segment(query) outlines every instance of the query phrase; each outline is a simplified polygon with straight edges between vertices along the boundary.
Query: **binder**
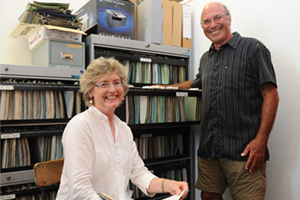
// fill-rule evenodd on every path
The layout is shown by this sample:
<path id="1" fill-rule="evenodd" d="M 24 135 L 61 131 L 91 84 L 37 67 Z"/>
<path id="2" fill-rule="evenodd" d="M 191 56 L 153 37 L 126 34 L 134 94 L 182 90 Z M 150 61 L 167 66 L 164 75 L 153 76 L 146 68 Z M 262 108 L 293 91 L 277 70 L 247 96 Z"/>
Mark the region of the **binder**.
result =
<path id="1" fill-rule="evenodd" d="M 144 41 L 157 44 L 162 44 L 162 4 L 161 0 L 147 0 L 140 3 L 137 7 L 137 15 L 138 13 L 137 19 L 138 23 L 137 28 L 138 40 Z"/>
<path id="2" fill-rule="evenodd" d="M 191 20 L 191 7 L 188 5 L 184 5 L 183 3 L 182 8 L 182 44 L 181 46 L 185 48 L 191 48 L 192 44 L 192 40 L 191 33 L 192 29 Z"/>
<path id="3" fill-rule="evenodd" d="M 182 4 L 181 4 L 177 2 L 172 2 L 173 4 L 173 26 L 172 45 L 174 46 L 181 47 L 182 31 Z"/>
<path id="4" fill-rule="evenodd" d="M 173 16 L 172 9 L 172 2 L 168 0 L 162 0 L 163 18 L 162 26 L 163 38 L 163 44 L 166 45 L 172 45 L 172 20 Z"/>

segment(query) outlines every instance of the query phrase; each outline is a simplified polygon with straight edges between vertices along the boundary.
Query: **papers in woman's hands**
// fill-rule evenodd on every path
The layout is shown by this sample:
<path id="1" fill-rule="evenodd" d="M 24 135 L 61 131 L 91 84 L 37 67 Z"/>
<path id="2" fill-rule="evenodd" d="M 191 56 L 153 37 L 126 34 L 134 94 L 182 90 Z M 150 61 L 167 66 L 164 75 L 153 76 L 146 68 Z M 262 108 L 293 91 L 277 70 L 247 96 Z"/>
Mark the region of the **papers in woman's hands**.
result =
<path id="1" fill-rule="evenodd" d="M 184 193 L 185 191 L 184 189 L 180 195 L 174 195 L 170 197 L 162 199 L 163 200 L 179 200 Z M 99 197 L 104 200 L 114 200 L 113 198 L 104 193 L 98 193 Z"/>
<path id="2" fill-rule="evenodd" d="M 108 195 L 104 193 L 98 193 L 99 197 L 103 200 L 116 200 L 114 199 Z"/>
<path id="3" fill-rule="evenodd" d="M 163 200 L 179 200 L 184 193 L 185 191 L 184 189 L 180 195 L 174 195 L 170 197 L 162 199 Z"/>

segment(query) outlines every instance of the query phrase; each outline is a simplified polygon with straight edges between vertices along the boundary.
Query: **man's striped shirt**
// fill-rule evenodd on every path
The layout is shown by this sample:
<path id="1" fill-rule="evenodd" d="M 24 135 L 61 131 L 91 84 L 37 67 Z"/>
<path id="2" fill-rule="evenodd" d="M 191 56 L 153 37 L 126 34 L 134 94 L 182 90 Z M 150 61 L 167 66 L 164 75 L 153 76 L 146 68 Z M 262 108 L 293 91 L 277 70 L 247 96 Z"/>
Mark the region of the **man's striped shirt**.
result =
<path id="1" fill-rule="evenodd" d="M 216 157 L 223 157 L 240 161 L 246 161 L 248 157 L 241 157 L 240 155 L 244 150 L 248 143 L 256 137 L 260 124 L 263 99 L 261 92 L 263 83 L 273 83 L 277 88 L 276 78 L 269 50 L 259 40 L 252 38 L 242 37 L 236 31 L 231 39 L 217 51 L 212 44 L 209 50 L 202 56 L 198 73 L 195 80 L 193 81 L 192 86 L 202 89 L 202 101 L 200 137 L 200 142 L 198 152 L 198 156 L 207 158 Z M 267 148 L 266 151 L 265 160 L 269 160 L 269 153 Z"/>

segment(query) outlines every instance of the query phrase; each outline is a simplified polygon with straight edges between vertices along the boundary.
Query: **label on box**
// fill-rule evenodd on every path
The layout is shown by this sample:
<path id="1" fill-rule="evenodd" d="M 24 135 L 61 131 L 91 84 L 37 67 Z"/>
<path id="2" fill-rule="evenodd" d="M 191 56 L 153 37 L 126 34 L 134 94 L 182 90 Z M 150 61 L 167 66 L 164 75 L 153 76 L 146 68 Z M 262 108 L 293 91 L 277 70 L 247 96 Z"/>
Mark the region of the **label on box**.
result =
<path id="1" fill-rule="evenodd" d="M 28 39 L 29 50 L 34 50 L 38 48 L 46 39 L 43 33 L 43 29 L 45 29 L 45 27 L 41 27 L 33 33 Z"/>
<path id="2" fill-rule="evenodd" d="M 20 138 L 20 133 L 13 133 L 9 134 L 1 134 L 1 139 L 7 139 Z"/>
<path id="3" fill-rule="evenodd" d="M 2 200 L 6 200 L 15 199 L 16 198 L 16 194 L 11 194 L 7 195 L 2 195 L 0 198 Z"/>
<path id="4" fill-rule="evenodd" d="M 188 93 L 186 92 L 176 92 L 176 97 L 187 97 L 188 95 Z"/>

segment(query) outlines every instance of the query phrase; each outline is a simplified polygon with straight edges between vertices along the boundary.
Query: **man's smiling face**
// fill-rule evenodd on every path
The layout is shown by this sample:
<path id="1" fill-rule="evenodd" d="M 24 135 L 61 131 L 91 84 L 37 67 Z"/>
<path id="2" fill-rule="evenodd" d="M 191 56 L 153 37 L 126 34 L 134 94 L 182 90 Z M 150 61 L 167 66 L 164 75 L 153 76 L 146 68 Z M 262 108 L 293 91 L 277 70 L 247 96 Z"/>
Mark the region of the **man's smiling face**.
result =
<path id="1" fill-rule="evenodd" d="M 230 28 L 231 18 L 230 14 L 226 13 L 226 12 L 224 8 L 221 4 L 214 2 L 211 3 L 206 5 L 204 9 L 203 10 L 201 18 L 202 22 L 209 21 L 209 23 L 203 23 L 202 26 L 204 33 L 208 39 L 209 38 L 212 41 L 216 49 L 219 49 L 222 45 L 226 43 L 231 39 L 232 35 Z"/>

